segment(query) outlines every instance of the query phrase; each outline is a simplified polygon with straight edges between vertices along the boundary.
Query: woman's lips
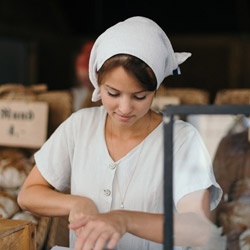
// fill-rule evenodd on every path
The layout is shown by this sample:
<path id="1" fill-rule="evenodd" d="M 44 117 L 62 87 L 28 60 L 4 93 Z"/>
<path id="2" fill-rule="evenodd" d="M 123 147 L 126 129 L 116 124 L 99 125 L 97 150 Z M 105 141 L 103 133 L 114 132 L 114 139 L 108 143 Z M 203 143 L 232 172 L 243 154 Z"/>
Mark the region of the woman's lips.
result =
<path id="1" fill-rule="evenodd" d="M 130 120 L 133 116 L 122 115 L 116 114 L 119 120 L 126 121 Z"/>

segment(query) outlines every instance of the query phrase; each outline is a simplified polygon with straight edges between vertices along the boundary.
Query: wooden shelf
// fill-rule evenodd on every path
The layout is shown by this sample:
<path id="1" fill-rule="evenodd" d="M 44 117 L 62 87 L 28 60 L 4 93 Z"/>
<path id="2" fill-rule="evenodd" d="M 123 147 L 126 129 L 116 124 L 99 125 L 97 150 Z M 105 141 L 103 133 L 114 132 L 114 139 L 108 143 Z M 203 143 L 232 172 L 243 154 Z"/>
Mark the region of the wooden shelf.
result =
<path id="1" fill-rule="evenodd" d="M 12 250 L 35 250 L 36 248 L 36 244 L 35 235 L 36 237 L 35 225 L 30 221 L 22 220 L 0 219 L 0 243 L 1 249 Z"/>

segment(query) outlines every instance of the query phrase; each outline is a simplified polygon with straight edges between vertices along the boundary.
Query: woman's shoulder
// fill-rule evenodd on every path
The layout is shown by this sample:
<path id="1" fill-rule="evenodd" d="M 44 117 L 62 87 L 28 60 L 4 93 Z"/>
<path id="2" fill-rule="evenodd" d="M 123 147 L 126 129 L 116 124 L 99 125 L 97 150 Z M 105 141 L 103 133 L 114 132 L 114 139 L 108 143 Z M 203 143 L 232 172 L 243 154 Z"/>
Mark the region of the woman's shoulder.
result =
<path id="1" fill-rule="evenodd" d="M 195 131 L 196 129 L 192 124 L 187 122 L 187 121 L 177 118 L 175 118 L 173 124 L 173 128 L 176 130 L 186 130 Z M 160 124 L 164 125 L 165 124 L 170 121 L 165 119 L 163 114 L 161 113 L 156 112 L 152 112 L 154 119 L 156 126 L 154 127 L 156 127 Z"/>
<path id="2" fill-rule="evenodd" d="M 70 117 L 64 122 L 64 128 L 68 129 L 70 131 L 75 131 L 75 133 L 79 133 L 78 132 L 82 133 L 82 131 L 92 131 L 102 127 L 105 122 L 106 114 L 106 110 L 101 106 L 97 106 L 99 107 L 90 107 L 81 109 L 72 113 Z"/>
<path id="3" fill-rule="evenodd" d="M 186 121 L 179 119 L 178 119 L 174 121 L 174 129 L 179 130 L 183 130 L 196 131 L 196 128 L 190 123 Z"/>
<path id="4" fill-rule="evenodd" d="M 75 129 L 79 128 L 80 129 L 83 125 L 86 129 L 87 126 L 94 126 L 94 124 L 102 124 L 102 120 L 104 123 L 106 116 L 106 111 L 103 106 L 97 106 L 95 107 L 91 107 L 83 108 L 79 110 L 74 112 L 65 120 L 63 124 L 65 124 L 66 127 L 72 127 L 72 125 Z"/>

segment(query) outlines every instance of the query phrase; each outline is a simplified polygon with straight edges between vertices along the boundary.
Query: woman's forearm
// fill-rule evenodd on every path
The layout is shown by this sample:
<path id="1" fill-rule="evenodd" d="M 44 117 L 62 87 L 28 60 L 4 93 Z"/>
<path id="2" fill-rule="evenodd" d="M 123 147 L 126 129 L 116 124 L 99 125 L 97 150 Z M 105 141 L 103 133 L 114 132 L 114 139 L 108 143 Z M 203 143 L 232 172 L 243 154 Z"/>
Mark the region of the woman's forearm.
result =
<path id="1" fill-rule="evenodd" d="M 84 212 L 89 213 L 97 212 L 97 208 L 91 199 L 75 195 L 65 193 L 61 193 L 55 190 L 44 178 L 41 174 L 36 165 L 35 165 L 24 183 L 19 193 L 18 198 L 18 204 L 23 210 L 27 210 L 34 213 L 44 216 L 66 216 L 70 214 L 74 214 L 80 211 Z"/>
<path id="2" fill-rule="evenodd" d="M 182 213 L 178 214 L 174 214 L 174 227 L 173 231 L 174 237 L 174 245 L 185 246 L 202 246 L 206 245 L 210 237 L 211 231 L 211 223 L 205 216 L 195 213 Z M 119 210 L 113 212 L 121 213 L 125 220 L 127 232 L 142 238 L 152 241 L 160 243 L 164 243 L 164 215 L 160 214 L 146 213 L 142 212 L 128 211 Z"/>
<path id="3" fill-rule="evenodd" d="M 203 215 L 196 213 L 192 212 L 190 213 L 180 213 L 174 214 L 174 241 L 175 245 L 184 246 L 205 246 L 210 236 L 211 223 L 208 219 L 208 218 Z"/>
<path id="4" fill-rule="evenodd" d="M 125 225 L 126 223 L 126 231 L 129 233 L 148 240 L 157 242 L 162 243 L 163 241 L 163 215 L 161 214 L 149 213 L 136 211 L 120 210 L 115 210 L 110 212 L 120 214 L 120 215 L 124 220 Z"/>
<path id="5" fill-rule="evenodd" d="M 83 206 L 92 205 L 92 201 L 89 199 L 84 197 L 67 194 L 57 192 L 56 190 L 53 190 L 46 186 L 30 186 L 20 192 L 18 196 L 18 204 L 23 210 L 27 210 L 34 213 L 44 216 L 64 216 L 69 215 L 71 209 L 75 206 Z"/>

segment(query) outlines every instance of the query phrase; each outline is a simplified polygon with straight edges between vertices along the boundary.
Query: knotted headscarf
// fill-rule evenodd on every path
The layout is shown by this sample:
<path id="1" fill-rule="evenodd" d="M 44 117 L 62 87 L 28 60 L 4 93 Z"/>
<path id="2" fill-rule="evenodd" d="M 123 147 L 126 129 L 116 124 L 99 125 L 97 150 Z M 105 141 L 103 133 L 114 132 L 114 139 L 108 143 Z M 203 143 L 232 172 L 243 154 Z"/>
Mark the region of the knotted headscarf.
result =
<path id="1" fill-rule="evenodd" d="M 180 53 L 175 53 L 167 36 L 160 26 L 150 19 L 140 16 L 136 16 L 127 19 L 109 28 L 97 38 L 91 51 L 89 66 L 89 78 L 95 88 L 92 97 L 92 101 L 97 101 L 101 99 L 97 78 L 97 72 L 102 66 L 107 59 L 117 54 L 127 54 L 135 56 L 145 62 L 153 71 L 157 80 L 157 89 L 167 76 L 176 74 L 180 74 L 179 64 L 183 63 L 187 58 L 191 56 L 191 53 L 184 52 Z"/>

